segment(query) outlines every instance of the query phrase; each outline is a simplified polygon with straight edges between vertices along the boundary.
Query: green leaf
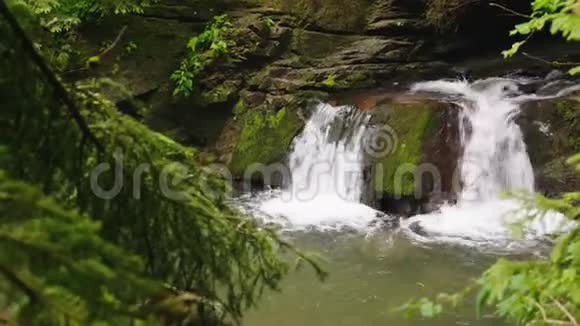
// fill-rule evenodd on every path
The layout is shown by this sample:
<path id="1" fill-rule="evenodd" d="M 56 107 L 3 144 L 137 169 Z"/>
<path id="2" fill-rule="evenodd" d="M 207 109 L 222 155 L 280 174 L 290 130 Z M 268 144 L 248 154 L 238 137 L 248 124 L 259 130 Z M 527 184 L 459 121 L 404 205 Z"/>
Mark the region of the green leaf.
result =
<path id="1" fill-rule="evenodd" d="M 519 41 L 521 42 L 516 42 L 512 44 L 512 47 L 508 50 L 503 51 L 502 54 L 505 57 L 503 58 L 508 58 L 513 56 L 519 51 L 520 47 L 526 43 L 526 41 Z"/>
<path id="2" fill-rule="evenodd" d="M 580 66 L 578 66 L 571 68 L 569 71 L 569 72 L 571 75 L 575 75 L 579 73 L 580 73 Z"/>
<path id="3" fill-rule="evenodd" d="M 476 298 L 475 308 L 476 312 L 476 316 L 479 320 L 480 319 L 482 314 L 481 313 L 482 308 L 487 304 L 487 301 L 490 296 L 491 292 L 490 288 L 486 287 L 483 287 L 478 293 L 477 297 Z"/>

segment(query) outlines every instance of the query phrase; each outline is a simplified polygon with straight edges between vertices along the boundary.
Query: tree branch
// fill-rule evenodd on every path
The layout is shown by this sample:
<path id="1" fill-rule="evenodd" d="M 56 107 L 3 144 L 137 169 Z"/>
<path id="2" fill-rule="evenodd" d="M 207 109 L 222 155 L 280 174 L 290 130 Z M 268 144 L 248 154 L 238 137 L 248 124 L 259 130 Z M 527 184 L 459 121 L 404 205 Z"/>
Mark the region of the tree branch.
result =
<path id="1" fill-rule="evenodd" d="M 12 13 L 7 6 L 4 0 L 0 0 L 0 12 L 6 19 L 6 20 L 16 34 L 22 41 L 23 47 L 28 53 L 33 62 L 37 65 L 41 72 L 54 87 L 56 95 L 60 98 L 70 114 L 77 124 L 85 136 L 93 142 L 99 151 L 103 150 L 101 145 L 91 131 L 76 105 L 71 98 L 68 92 L 48 65 L 42 56 L 38 52 L 26 33 L 22 28 Z"/>
<path id="2" fill-rule="evenodd" d="M 112 44 L 97 56 L 101 59 L 99 60 L 101 60 L 110 52 L 114 49 L 121 40 L 122 36 L 123 36 L 127 29 L 127 28 L 126 24 L 121 30 Z"/>
<path id="3" fill-rule="evenodd" d="M 522 56 L 523 55 L 531 59 L 533 59 L 541 62 L 548 65 L 558 67 L 571 66 L 575 66 L 580 65 L 580 62 L 566 62 L 550 61 L 537 56 L 531 55 L 525 52 L 522 52 Z"/>
<path id="4" fill-rule="evenodd" d="M 23 291 L 32 303 L 38 302 L 40 297 L 38 293 L 23 280 L 15 273 L 4 265 L 0 264 L 0 274 L 4 275 L 7 280 Z"/>
<path id="5" fill-rule="evenodd" d="M 554 300 L 554 302 L 559 309 L 562 310 L 567 317 L 570 321 L 571 324 L 575 326 L 578 326 L 578 323 L 572 314 L 567 310 L 565 306 L 561 304 L 558 300 Z"/>
<path id="6" fill-rule="evenodd" d="M 516 16 L 525 18 L 530 19 L 531 17 L 531 16 L 521 13 L 506 7 L 500 4 L 496 3 L 489 3 L 490 6 L 499 8 Z"/>

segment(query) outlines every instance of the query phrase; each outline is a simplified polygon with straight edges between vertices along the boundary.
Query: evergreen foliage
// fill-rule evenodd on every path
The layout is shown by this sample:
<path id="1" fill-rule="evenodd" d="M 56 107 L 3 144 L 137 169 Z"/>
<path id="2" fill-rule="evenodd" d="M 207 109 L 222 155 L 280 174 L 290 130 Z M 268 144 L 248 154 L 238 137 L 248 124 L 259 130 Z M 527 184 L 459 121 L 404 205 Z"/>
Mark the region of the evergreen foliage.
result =
<path id="1" fill-rule="evenodd" d="M 38 305 L 35 300 L 24 300 L 17 294 L 8 307 L 19 307 L 16 317 L 27 318 L 29 309 L 41 309 L 45 323 L 74 325 L 72 317 L 81 324 L 102 319 L 116 325 L 125 324 L 110 309 L 125 310 L 137 303 L 162 302 L 149 310 L 159 316 L 169 316 L 175 321 L 187 321 L 231 318 L 237 321 L 244 309 L 253 306 L 264 288 L 276 289 L 289 267 L 277 254 L 288 249 L 316 267 L 312 260 L 277 237 L 273 231 L 263 229 L 228 206 L 224 181 L 212 171 L 204 171 L 196 161 L 196 150 L 182 146 L 118 112 L 114 105 L 99 95 L 90 82 L 65 88 L 52 72 L 8 11 L 4 3 L 0 2 L 0 108 L 0 142 L 2 146 L 0 190 L 0 226 L 1 264 L 6 270 L 1 271 L 0 289 L 20 287 L 22 296 L 31 298 L 28 287 L 46 297 L 47 305 Z M 91 172 L 106 162 L 112 169 L 102 173 L 98 181 L 105 188 L 120 180 L 122 185 L 117 195 L 99 198 L 90 188 Z M 147 300 L 146 294 L 158 284 L 147 281 L 139 273 L 175 288 L 175 293 L 197 293 L 188 296 L 165 300 Z M 158 183 L 165 178 L 169 183 L 173 196 L 168 197 Z M 134 173 L 144 165 L 140 187 L 135 187 Z M 8 251 L 22 242 L 31 246 Z M 30 286 L 19 286 L 19 279 L 25 280 Z M 10 187 L 21 189 L 13 192 L 1 191 Z M 121 170 L 115 169 L 117 163 L 122 161 Z"/>
<path id="2" fill-rule="evenodd" d="M 102 239 L 99 233 L 100 224 L 76 212 L 65 209 L 51 198 L 44 196 L 38 188 L 10 178 L 4 171 L 0 171 L 0 212 L 2 219 L 0 226 L 0 273 L 3 277 L 0 286 L 1 292 L 23 325 L 82 325 L 89 321 L 117 320 L 117 322 L 136 316 L 147 318 L 137 307 L 139 301 L 158 292 L 162 289 L 160 284 L 145 279 L 142 274 L 142 262 L 140 258 Z"/>

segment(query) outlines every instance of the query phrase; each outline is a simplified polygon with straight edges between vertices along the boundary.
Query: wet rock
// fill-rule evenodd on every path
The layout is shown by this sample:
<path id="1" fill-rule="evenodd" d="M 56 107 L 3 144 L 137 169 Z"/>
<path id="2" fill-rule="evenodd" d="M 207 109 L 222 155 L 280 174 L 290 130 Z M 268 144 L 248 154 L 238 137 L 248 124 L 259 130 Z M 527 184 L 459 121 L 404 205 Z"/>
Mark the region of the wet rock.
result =
<path id="1" fill-rule="evenodd" d="M 428 237 L 429 235 L 425 229 L 420 225 L 420 222 L 416 221 L 418 222 L 414 222 L 409 225 L 409 229 L 415 233 L 421 236 Z"/>
<path id="2" fill-rule="evenodd" d="M 545 78 L 546 81 L 558 80 L 567 77 L 567 74 L 559 70 L 551 70 Z"/>
<path id="3" fill-rule="evenodd" d="M 518 120 L 523 132 L 528 152 L 535 174 L 537 191 L 549 196 L 556 196 L 564 192 L 576 191 L 580 186 L 580 174 L 571 166 L 566 163 L 567 159 L 573 155 L 580 152 L 580 103 L 577 97 L 572 96 L 564 99 L 537 101 L 523 105 L 521 115 Z"/>
<path id="4" fill-rule="evenodd" d="M 244 176 L 249 167 L 259 164 L 267 165 L 282 162 L 287 153 L 293 138 L 297 135 L 304 123 L 297 111 L 289 107 L 281 107 L 277 111 L 263 110 L 248 110 L 241 118 L 241 125 L 239 137 L 230 164 L 231 172 L 236 176 Z M 255 176 L 248 176 L 252 178 Z"/>
<path id="5" fill-rule="evenodd" d="M 489 62 L 463 65 L 445 62 L 462 60 L 470 53 L 480 54 L 483 47 L 481 40 L 462 30 L 455 36 L 437 34 L 422 23 L 425 7 L 424 0 L 362 0 L 283 1 L 278 4 L 236 0 L 222 2 L 169 0 L 148 10 L 142 15 L 105 18 L 83 30 L 79 48 L 88 56 L 98 52 L 98 45 L 113 40 L 121 28 L 127 24 L 126 38 L 139 46 L 132 54 L 118 56 L 119 74 L 113 77 L 128 90 L 122 96 L 111 95 L 116 102 L 146 94 L 144 100 L 150 107 L 144 119 L 150 126 L 187 144 L 203 147 L 208 151 L 215 151 L 217 161 L 233 165 L 239 174 L 252 159 L 265 164 L 282 160 L 292 138 L 302 127 L 304 103 L 311 98 L 326 99 L 329 94 L 381 86 L 392 82 L 403 83 L 421 79 L 454 76 L 463 71 L 474 76 L 487 75 L 506 70 L 506 62 L 499 59 L 494 47 L 495 69 L 490 69 Z M 377 193 L 391 195 L 395 193 L 393 181 L 397 167 L 407 164 L 415 167 L 401 178 L 400 193 L 405 196 L 420 192 L 418 199 L 435 198 L 438 192 L 452 192 L 451 180 L 459 152 L 456 111 L 449 105 L 420 100 L 401 104 L 394 101 L 360 106 L 377 108 L 377 121 L 392 127 L 399 139 L 397 149 L 387 156 L 375 159 L 375 163 L 382 163 L 382 176 L 382 186 L 372 185 Z M 227 13 L 233 23 L 228 48 L 231 56 L 215 62 L 195 80 L 197 93 L 188 99 L 171 96 L 174 86 L 168 78 L 183 58 L 189 38 L 203 30 L 207 22 L 213 15 Z M 434 179 L 424 178 L 417 184 L 414 180 L 417 167 L 429 162 L 440 172 L 442 182 L 439 188 Z M 105 76 L 114 67 L 104 64 L 97 73 Z M 422 204 L 425 208 L 404 208 L 403 212 L 429 210 L 432 205 Z M 521 68 L 520 63 L 514 63 L 514 69 Z"/>
<path id="6" fill-rule="evenodd" d="M 414 196 L 417 200 L 427 198 L 435 193 L 451 193 L 455 191 L 453 182 L 456 166 L 460 153 L 457 110 L 451 105 L 436 102 L 431 100 L 414 98 L 404 102 L 388 101 L 378 105 L 373 111 L 373 123 L 380 129 L 376 141 L 385 141 L 385 152 L 370 153 L 375 164 L 375 191 L 394 196 Z"/>

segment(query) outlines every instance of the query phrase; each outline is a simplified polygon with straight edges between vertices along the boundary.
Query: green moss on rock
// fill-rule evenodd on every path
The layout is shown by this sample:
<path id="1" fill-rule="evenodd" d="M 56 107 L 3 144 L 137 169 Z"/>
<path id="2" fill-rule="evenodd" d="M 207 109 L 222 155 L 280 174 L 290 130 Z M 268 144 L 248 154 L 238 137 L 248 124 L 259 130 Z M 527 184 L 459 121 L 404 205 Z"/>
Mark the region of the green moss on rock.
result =
<path id="1" fill-rule="evenodd" d="M 580 152 L 580 104 L 578 101 L 570 99 L 564 99 L 556 102 L 556 112 L 559 118 L 565 121 L 567 125 L 566 127 L 569 131 L 568 138 L 568 144 L 564 144 L 567 150 L 575 152 Z"/>
<path id="2" fill-rule="evenodd" d="M 240 82 L 235 80 L 227 80 L 202 94 L 202 98 L 205 104 L 223 103 L 227 102 L 237 95 L 240 86 Z"/>
<path id="3" fill-rule="evenodd" d="M 380 169 L 383 177 L 381 182 L 376 183 L 376 191 L 390 194 L 407 196 L 414 194 L 416 190 L 416 185 L 415 178 L 413 174 L 417 165 L 421 163 L 424 155 L 423 148 L 424 143 L 429 139 L 430 131 L 434 129 L 438 122 L 434 113 L 434 108 L 428 103 L 418 103 L 410 106 L 406 105 L 393 107 L 386 112 L 386 117 L 385 124 L 393 130 L 389 132 L 391 144 L 395 146 L 389 153 L 378 159 L 376 168 Z M 402 170 L 397 173 L 398 168 Z M 402 171 L 408 171 L 403 174 Z"/>
<path id="4" fill-rule="evenodd" d="M 242 127 L 239 141 L 234 153 L 230 167 L 234 175 L 242 175 L 247 167 L 255 163 L 269 164 L 283 160 L 294 137 L 302 127 L 304 123 L 296 112 L 285 107 L 276 112 L 253 110 L 246 113 L 243 118 Z"/>

